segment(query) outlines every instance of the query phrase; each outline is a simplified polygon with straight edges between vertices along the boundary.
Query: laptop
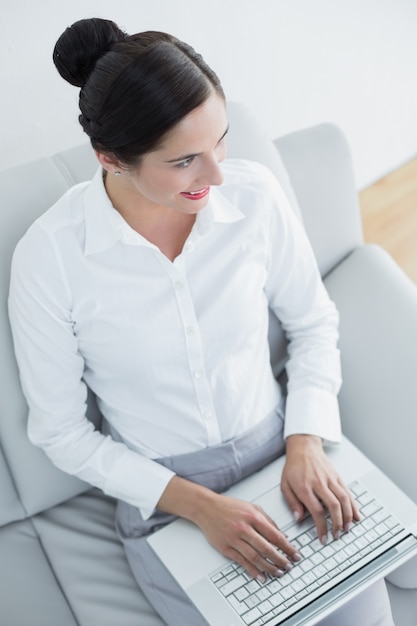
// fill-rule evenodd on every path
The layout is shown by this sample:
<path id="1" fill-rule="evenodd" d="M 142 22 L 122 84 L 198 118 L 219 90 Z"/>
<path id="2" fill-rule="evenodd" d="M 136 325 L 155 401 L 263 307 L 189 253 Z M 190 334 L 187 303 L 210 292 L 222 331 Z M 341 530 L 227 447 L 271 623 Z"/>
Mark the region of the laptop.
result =
<path id="1" fill-rule="evenodd" d="M 344 436 L 341 445 L 329 448 L 328 455 L 352 492 L 361 512 L 361 520 L 337 540 L 330 540 L 324 547 L 319 541 L 310 516 L 296 524 L 280 490 L 279 483 L 285 459 L 284 456 L 229 489 L 228 494 L 260 505 L 273 518 L 304 558 L 280 578 L 268 578 L 263 585 L 252 578 L 236 563 L 227 559 L 210 545 L 198 527 L 183 519 L 178 519 L 149 537 L 148 543 L 210 625 L 215 626 L 312 626 L 377 581 L 417 554 L 417 506 L 386 476 Z"/>

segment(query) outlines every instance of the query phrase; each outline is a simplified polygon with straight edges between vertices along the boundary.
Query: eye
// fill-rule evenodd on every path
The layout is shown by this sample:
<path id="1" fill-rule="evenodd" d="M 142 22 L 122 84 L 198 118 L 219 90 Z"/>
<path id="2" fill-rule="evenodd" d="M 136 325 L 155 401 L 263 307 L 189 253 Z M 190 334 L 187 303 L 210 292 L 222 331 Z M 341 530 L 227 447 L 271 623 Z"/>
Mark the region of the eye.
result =
<path id="1" fill-rule="evenodd" d="M 194 158 L 195 157 L 190 157 L 186 159 L 175 165 L 175 167 L 182 169 L 184 169 L 186 168 L 193 162 Z"/>

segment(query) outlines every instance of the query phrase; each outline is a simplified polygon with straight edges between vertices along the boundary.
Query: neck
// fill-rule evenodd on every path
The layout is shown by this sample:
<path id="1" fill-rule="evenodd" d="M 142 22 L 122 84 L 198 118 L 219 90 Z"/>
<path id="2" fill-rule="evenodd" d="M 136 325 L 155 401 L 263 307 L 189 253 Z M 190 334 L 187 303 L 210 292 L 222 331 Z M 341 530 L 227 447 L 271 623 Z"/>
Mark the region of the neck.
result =
<path id="1" fill-rule="evenodd" d="M 175 209 L 146 201 L 136 190 L 123 184 L 119 177 L 116 181 L 108 174 L 105 178 L 105 187 L 110 200 L 113 206 L 133 229 L 159 248 L 171 261 L 181 253 L 185 242 L 190 233 L 196 218 L 195 214 L 186 214 Z"/>

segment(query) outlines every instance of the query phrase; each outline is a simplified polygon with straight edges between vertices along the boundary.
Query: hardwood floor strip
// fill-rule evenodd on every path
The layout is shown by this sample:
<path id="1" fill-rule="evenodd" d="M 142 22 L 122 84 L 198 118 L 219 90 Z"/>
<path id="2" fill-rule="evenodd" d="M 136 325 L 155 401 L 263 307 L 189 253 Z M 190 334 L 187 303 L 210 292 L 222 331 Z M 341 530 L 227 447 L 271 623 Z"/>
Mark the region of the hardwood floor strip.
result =
<path id="1" fill-rule="evenodd" d="M 417 157 L 362 191 L 359 194 L 362 213 L 362 217 L 365 241 L 369 243 L 377 243 L 387 250 L 413 281 L 417 284 Z"/>

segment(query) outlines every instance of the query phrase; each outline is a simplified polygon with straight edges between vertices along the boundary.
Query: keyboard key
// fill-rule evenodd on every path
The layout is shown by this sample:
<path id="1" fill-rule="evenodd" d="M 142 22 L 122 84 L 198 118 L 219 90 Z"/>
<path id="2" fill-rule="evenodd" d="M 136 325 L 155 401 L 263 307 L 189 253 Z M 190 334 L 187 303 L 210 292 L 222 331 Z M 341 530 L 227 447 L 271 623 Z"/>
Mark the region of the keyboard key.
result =
<path id="1" fill-rule="evenodd" d="M 330 557 L 334 554 L 335 550 L 335 549 L 332 544 L 324 546 L 321 550 L 321 553 L 326 559 Z"/>
<path id="2" fill-rule="evenodd" d="M 311 540 L 308 534 L 307 533 L 303 533 L 303 534 L 297 537 L 297 539 L 300 545 L 303 546 L 308 544 Z"/>
<path id="3" fill-rule="evenodd" d="M 229 603 L 238 614 L 239 615 L 241 615 L 248 611 L 248 607 L 242 602 L 241 602 L 233 595 L 232 595 L 228 597 L 228 599 Z"/>
<path id="4" fill-rule="evenodd" d="M 303 581 L 306 586 L 316 581 L 316 577 L 312 570 L 311 572 L 308 572 L 303 576 L 301 580 Z"/>
<path id="5" fill-rule="evenodd" d="M 258 608 L 262 615 L 263 616 L 268 613 L 273 609 L 273 605 L 267 600 L 264 600 L 258 607 Z"/>
<path id="6" fill-rule="evenodd" d="M 220 588 L 221 593 L 225 596 L 227 596 L 232 593 L 234 592 L 241 587 L 246 584 L 246 579 L 241 575 L 228 582 L 227 582 L 222 586 Z"/>
<path id="7" fill-rule="evenodd" d="M 327 573 L 328 573 L 334 570 L 338 567 L 338 565 L 334 557 L 330 557 L 330 558 L 325 560 L 323 564 L 323 568 L 326 569 Z"/>
<path id="8" fill-rule="evenodd" d="M 255 593 L 256 598 L 261 602 L 264 600 L 266 600 L 271 594 L 267 587 L 264 587 L 259 590 L 259 591 Z"/>
<path id="9" fill-rule="evenodd" d="M 311 556 L 313 554 L 313 550 L 310 545 L 305 545 L 302 549 L 302 556 L 303 558 L 307 558 Z"/>
<path id="10" fill-rule="evenodd" d="M 360 505 L 363 506 L 364 506 L 375 499 L 373 497 L 369 492 L 365 492 L 359 496 L 357 500 Z"/>
<path id="11" fill-rule="evenodd" d="M 316 565 L 320 564 L 324 559 L 323 555 L 319 552 L 315 553 L 311 556 L 311 561 Z"/>
<path id="12" fill-rule="evenodd" d="M 223 574 L 224 573 L 220 572 L 211 577 L 212 582 L 216 584 L 217 583 L 223 579 Z"/>
<path id="13" fill-rule="evenodd" d="M 272 595 L 278 592 L 282 589 L 282 583 L 277 580 L 273 580 L 269 583 L 268 584 L 268 588 Z"/>
<path id="14" fill-rule="evenodd" d="M 279 606 L 284 602 L 284 598 L 282 594 L 279 592 L 277 592 L 272 595 L 269 600 L 274 607 L 278 607 Z"/>
<path id="15" fill-rule="evenodd" d="M 250 609 L 251 609 L 259 604 L 259 601 L 254 594 L 245 599 L 244 602 L 249 610 Z"/>
<path id="16" fill-rule="evenodd" d="M 242 601 L 247 598 L 249 594 L 245 587 L 242 587 L 235 591 L 233 595 L 235 596 L 237 600 L 241 602 Z"/>
<path id="17" fill-rule="evenodd" d="M 252 580 L 245 584 L 245 588 L 249 593 L 253 593 L 259 590 L 260 586 L 258 582 L 252 579 Z"/>
<path id="18" fill-rule="evenodd" d="M 259 610 L 256 607 L 252 609 L 247 613 L 242 616 L 243 621 L 248 625 L 252 624 L 257 620 L 262 617 L 262 616 Z"/>
<path id="19" fill-rule="evenodd" d="M 350 488 L 351 492 L 358 497 L 366 491 L 365 487 L 360 483 L 356 482 L 352 484 L 351 483 Z"/>
<path id="20" fill-rule="evenodd" d="M 372 501 L 361 509 L 361 512 L 364 517 L 369 517 L 375 513 L 381 508 L 379 504 L 375 501 Z"/>

